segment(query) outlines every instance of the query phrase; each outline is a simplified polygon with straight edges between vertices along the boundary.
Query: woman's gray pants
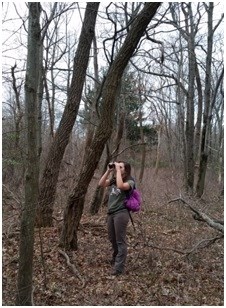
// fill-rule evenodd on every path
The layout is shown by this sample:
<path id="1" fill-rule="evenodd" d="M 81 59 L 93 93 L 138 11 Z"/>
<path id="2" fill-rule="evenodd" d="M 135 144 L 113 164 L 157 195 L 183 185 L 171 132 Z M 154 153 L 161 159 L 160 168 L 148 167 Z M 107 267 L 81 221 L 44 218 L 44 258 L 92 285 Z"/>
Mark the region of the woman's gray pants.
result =
<path id="1" fill-rule="evenodd" d="M 129 220 L 129 212 L 124 210 L 125 211 L 121 211 L 111 214 L 108 215 L 108 223 L 107 221 L 108 229 L 108 233 L 109 239 L 112 245 L 113 251 L 113 258 L 115 269 L 116 271 L 123 272 L 125 264 L 127 253 L 126 232 L 127 227 Z"/>

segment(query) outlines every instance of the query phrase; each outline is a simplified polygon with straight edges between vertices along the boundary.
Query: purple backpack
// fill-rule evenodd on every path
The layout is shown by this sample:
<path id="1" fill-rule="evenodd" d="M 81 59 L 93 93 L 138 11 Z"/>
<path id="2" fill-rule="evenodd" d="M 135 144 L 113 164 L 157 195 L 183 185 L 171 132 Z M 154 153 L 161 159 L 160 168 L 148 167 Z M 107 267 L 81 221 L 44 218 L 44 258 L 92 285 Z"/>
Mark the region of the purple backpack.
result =
<path id="1" fill-rule="evenodd" d="M 140 210 L 141 206 L 141 195 L 139 191 L 135 188 L 127 195 L 125 202 L 125 207 L 130 211 L 134 212 L 138 212 Z"/>

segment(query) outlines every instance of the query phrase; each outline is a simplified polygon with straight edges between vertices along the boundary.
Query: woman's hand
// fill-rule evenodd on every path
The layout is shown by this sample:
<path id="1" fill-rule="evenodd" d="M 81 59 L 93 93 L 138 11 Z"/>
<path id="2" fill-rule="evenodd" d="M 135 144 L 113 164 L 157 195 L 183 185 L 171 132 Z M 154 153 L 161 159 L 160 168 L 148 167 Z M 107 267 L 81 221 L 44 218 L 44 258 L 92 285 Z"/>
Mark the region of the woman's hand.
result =
<path id="1" fill-rule="evenodd" d="M 124 164 L 122 163 L 117 163 L 116 161 L 115 165 L 116 175 L 116 182 L 117 188 L 118 188 L 122 190 L 129 190 L 130 188 L 130 186 L 128 182 L 123 182 L 123 176 L 125 171 L 124 170 Z"/>
<path id="2" fill-rule="evenodd" d="M 121 172 L 120 163 L 115 162 L 114 165 L 115 163 L 115 169 L 116 171 L 120 171 L 121 174 Z"/>
<path id="3" fill-rule="evenodd" d="M 106 171 L 99 181 L 98 185 L 104 187 L 106 187 L 110 185 L 110 180 L 108 178 L 109 174 L 113 171 L 113 168 L 109 168 L 109 166 L 108 166 Z"/>

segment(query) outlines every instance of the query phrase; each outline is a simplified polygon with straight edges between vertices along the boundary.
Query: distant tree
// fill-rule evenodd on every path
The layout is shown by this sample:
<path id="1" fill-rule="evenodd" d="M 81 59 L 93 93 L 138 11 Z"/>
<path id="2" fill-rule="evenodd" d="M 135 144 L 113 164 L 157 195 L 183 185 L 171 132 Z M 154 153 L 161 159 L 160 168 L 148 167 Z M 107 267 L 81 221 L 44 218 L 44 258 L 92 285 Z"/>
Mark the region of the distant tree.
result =
<path id="1" fill-rule="evenodd" d="M 185 165 L 186 170 L 185 171 L 186 176 L 185 181 L 187 191 L 188 190 L 193 191 L 194 179 L 194 100 L 195 90 L 194 86 L 195 76 L 195 31 L 196 31 L 193 18 L 192 7 L 191 3 L 186 4 L 181 4 L 181 8 L 185 18 L 185 31 L 182 30 L 181 33 L 187 44 L 188 60 L 188 88 L 186 100 L 186 120 L 185 129 L 186 145 L 185 149 L 186 154 Z"/>
<path id="2" fill-rule="evenodd" d="M 13 183 L 18 187 L 24 175 L 25 166 L 24 161 L 24 100 L 22 99 L 24 83 L 24 80 L 17 78 L 17 65 L 15 62 L 15 65 L 11 67 L 11 76 L 10 81 L 12 85 L 12 94 L 9 88 L 9 98 L 3 105 L 3 114 L 5 114 L 5 117 L 3 117 L 4 122 L 3 131 L 3 140 L 2 144 L 3 150 L 3 180 L 10 181 L 11 185 Z"/>
<path id="3" fill-rule="evenodd" d="M 43 43 L 43 66 L 42 70 L 43 80 L 43 105 L 46 106 L 48 117 L 48 126 L 42 130 L 47 130 L 50 143 L 55 133 L 57 103 L 66 98 L 69 90 L 69 85 L 71 77 L 72 67 L 72 58 L 74 55 L 74 47 L 76 42 L 75 33 L 70 36 L 71 31 L 68 24 L 72 14 L 75 10 L 73 3 L 65 3 L 55 2 L 54 4 L 50 3 L 46 3 L 47 8 L 51 11 L 50 17 L 45 16 L 43 23 L 46 28 L 46 31 L 42 31 Z M 47 27 L 52 20 L 51 27 Z"/>
<path id="4" fill-rule="evenodd" d="M 212 92 L 211 87 L 212 63 L 213 41 L 213 35 L 215 31 L 219 25 L 219 22 L 214 28 L 213 23 L 213 13 L 214 5 L 212 2 L 208 4 L 210 5 L 205 4 L 206 9 L 208 17 L 208 34 L 207 39 L 206 62 L 205 82 L 204 99 L 204 107 L 203 124 L 201 138 L 200 156 L 199 167 L 198 179 L 196 189 L 196 196 L 201 197 L 204 191 L 206 171 L 207 169 L 207 164 L 209 153 L 209 141 L 211 124 L 213 109 L 216 100 L 216 96 L 224 75 L 224 71 L 223 69 L 216 83 L 215 89 Z"/>
<path id="5" fill-rule="evenodd" d="M 201 131 L 201 127 L 203 127 L 203 118 L 205 79 L 206 70 L 207 42 L 205 38 L 209 35 L 203 35 L 203 22 L 206 23 L 207 11 L 204 9 L 210 5 L 201 2 L 196 4 L 186 3 L 169 3 L 169 7 L 171 14 L 171 19 L 167 13 L 166 20 L 163 16 L 162 22 L 172 28 L 165 27 L 165 30 L 160 31 L 154 38 L 148 38 L 153 44 L 159 44 L 157 48 L 152 47 L 142 50 L 143 60 L 139 62 L 138 58 L 133 58 L 132 63 L 136 70 L 148 75 L 145 89 L 146 93 L 146 97 L 150 103 L 150 109 L 155 109 L 156 117 L 162 119 L 164 126 L 164 135 L 167 137 L 162 144 L 163 147 L 167 146 L 167 152 L 171 163 L 183 163 L 185 186 L 187 190 L 193 191 L 195 185 L 194 178 L 195 164 L 199 159 L 199 150 Z M 221 31 L 219 26 L 219 32 L 214 33 L 213 42 L 215 43 L 211 59 L 217 68 L 218 74 L 210 75 L 211 87 L 215 88 L 214 81 L 219 79 L 222 69 L 222 62 L 221 58 L 222 48 Z M 223 16 L 215 21 L 216 26 L 220 25 Z M 208 144 L 209 154 L 213 153 L 210 143 Z M 162 58 L 158 57 L 159 50 L 162 50 Z M 211 117 L 215 117 L 214 112 L 218 110 L 214 108 Z M 219 101 L 220 92 L 218 92 L 217 101 Z M 211 135 L 211 125 L 209 125 L 209 132 Z"/>

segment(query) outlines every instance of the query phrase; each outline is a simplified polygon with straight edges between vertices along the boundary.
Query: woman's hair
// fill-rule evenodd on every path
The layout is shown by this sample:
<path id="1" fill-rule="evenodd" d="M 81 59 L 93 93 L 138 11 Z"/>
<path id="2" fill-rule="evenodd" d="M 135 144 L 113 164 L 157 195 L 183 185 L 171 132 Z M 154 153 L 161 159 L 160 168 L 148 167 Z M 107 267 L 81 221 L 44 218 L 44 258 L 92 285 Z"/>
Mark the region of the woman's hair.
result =
<path id="1" fill-rule="evenodd" d="M 118 163 L 123 163 L 124 165 L 125 172 L 125 176 L 123 178 L 123 182 L 124 182 L 132 178 L 131 175 L 131 167 L 130 163 L 123 161 L 118 161 Z"/>
<path id="2" fill-rule="evenodd" d="M 122 163 L 124 164 L 125 174 L 125 175 L 122 180 L 124 181 L 122 182 L 125 182 L 131 179 L 133 179 L 131 175 L 131 166 L 128 162 L 122 161 L 117 161 L 118 163 Z M 116 184 L 116 177 L 114 176 L 110 181 L 110 185 Z"/>

